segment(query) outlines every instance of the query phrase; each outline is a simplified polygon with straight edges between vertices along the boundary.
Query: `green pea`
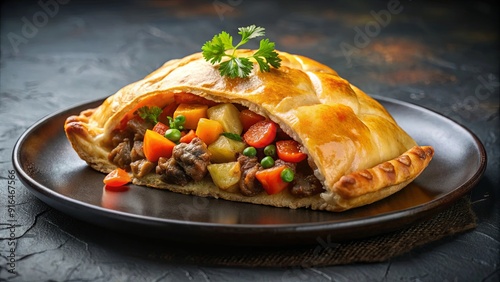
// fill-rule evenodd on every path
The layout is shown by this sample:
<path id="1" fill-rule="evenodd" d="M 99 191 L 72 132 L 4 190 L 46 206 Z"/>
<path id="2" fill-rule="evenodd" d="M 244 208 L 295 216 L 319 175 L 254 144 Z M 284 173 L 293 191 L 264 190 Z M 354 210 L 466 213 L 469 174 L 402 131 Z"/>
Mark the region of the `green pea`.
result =
<path id="1" fill-rule="evenodd" d="M 184 115 L 179 115 L 177 116 L 176 116 L 175 120 L 176 124 L 181 125 L 183 125 L 185 123 L 186 119 Z"/>
<path id="2" fill-rule="evenodd" d="M 256 156 L 257 152 L 256 148 L 250 146 L 250 147 L 245 148 L 243 151 L 243 155 L 250 157 L 252 157 Z"/>
<path id="3" fill-rule="evenodd" d="M 289 168 L 284 168 L 286 169 L 283 169 L 280 175 L 282 180 L 289 183 L 293 181 L 294 179 L 294 174 L 293 170 Z"/>
<path id="4" fill-rule="evenodd" d="M 274 162 L 275 163 L 273 158 L 269 156 L 267 156 L 263 158 L 260 163 L 263 168 L 272 168 L 270 167 L 274 166 Z"/>
<path id="5" fill-rule="evenodd" d="M 272 144 L 267 146 L 264 149 L 264 154 L 267 156 L 275 156 L 276 152 L 276 146 Z"/>
<path id="6" fill-rule="evenodd" d="M 165 133 L 165 137 L 173 142 L 178 142 L 180 140 L 181 136 L 181 132 L 177 129 L 168 129 Z"/>

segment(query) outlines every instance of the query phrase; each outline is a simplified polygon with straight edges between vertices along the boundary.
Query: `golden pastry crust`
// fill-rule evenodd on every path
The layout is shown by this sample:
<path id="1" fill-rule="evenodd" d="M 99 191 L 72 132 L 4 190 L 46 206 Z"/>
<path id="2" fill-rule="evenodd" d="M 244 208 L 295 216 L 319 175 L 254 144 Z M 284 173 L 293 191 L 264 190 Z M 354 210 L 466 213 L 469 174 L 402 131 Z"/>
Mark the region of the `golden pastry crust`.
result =
<path id="1" fill-rule="evenodd" d="M 152 174 L 142 179 L 135 179 L 134 183 L 195 195 L 218 197 L 230 200 L 294 208 L 300 207 L 336 211 L 344 210 L 370 203 L 394 193 L 416 178 L 432 159 L 433 152 L 431 147 L 419 147 L 413 139 L 399 127 L 383 106 L 341 77 L 331 68 L 306 57 L 279 52 L 283 66 L 265 73 L 260 72 L 255 65 L 250 77 L 232 79 L 220 76 L 217 67 L 207 63 L 199 53 L 167 62 L 161 67 L 141 80 L 126 86 L 105 100 L 100 107 L 82 112 L 79 116 L 69 117 L 65 125 L 65 131 L 73 147 L 80 157 L 96 170 L 108 172 L 117 167 L 106 158 L 112 148 L 111 141 L 115 130 L 139 108 L 145 105 L 162 107 L 173 102 L 175 93 L 191 93 L 216 102 L 228 102 L 242 105 L 276 122 L 290 136 L 303 145 L 315 175 L 324 185 L 326 192 L 317 196 L 305 198 L 294 197 L 285 192 L 271 196 L 266 194 L 250 197 L 215 189 L 211 181 L 193 183 L 183 187 L 162 183 L 157 175 Z M 390 164 L 394 166 L 393 173 L 379 173 Z M 368 172 L 374 175 L 371 182 L 362 176 Z M 253 50 L 241 50 L 238 55 L 250 54 Z M 409 157 L 411 161 L 409 166 L 403 165 Z M 357 185 L 351 184 L 353 178 Z M 418 154 L 421 150 L 426 154 Z"/>
<path id="2" fill-rule="evenodd" d="M 356 206 L 372 203 L 388 196 L 402 189 L 417 177 L 430 162 L 434 154 L 434 149 L 430 146 L 416 146 L 394 159 L 384 162 L 368 169 L 358 170 L 352 173 L 343 176 L 335 183 L 331 192 L 323 195 L 326 202 L 330 201 L 328 197 L 334 197 L 336 204 L 334 211 L 341 211 L 349 209 Z"/>

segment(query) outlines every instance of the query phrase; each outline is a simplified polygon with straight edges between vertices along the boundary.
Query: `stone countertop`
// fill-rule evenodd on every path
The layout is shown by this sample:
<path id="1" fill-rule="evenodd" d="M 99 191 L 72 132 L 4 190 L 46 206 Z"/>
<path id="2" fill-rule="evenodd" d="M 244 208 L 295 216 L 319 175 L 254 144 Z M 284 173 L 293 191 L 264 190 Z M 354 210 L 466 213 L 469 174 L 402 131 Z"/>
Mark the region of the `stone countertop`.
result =
<path id="1" fill-rule="evenodd" d="M 252 1 L 248 0 L 182 1 L 106 1 L 43 0 L 39 1 L 3 1 L 1 5 L 0 118 L 0 279 L 17 281 L 305 281 L 499 281 L 500 224 L 499 161 L 499 105 L 498 8 L 494 1 L 468 1 L 462 2 L 393 0 L 332 3 L 324 1 Z M 250 24 L 267 27 L 267 37 L 275 41 L 280 50 L 305 55 L 331 66 L 342 76 L 368 93 L 414 103 L 438 112 L 460 123 L 476 134 L 486 147 L 489 162 L 484 176 L 471 193 L 472 207 L 477 216 L 478 226 L 474 230 L 429 244 L 386 262 L 312 268 L 243 268 L 172 264 L 149 258 L 140 246 L 148 243 L 138 240 L 133 252 L 128 251 L 129 235 L 112 232 L 76 220 L 48 206 L 36 198 L 18 181 L 14 184 L 16 203 L 16 224 L 15 274 L 9 273 L 10 235 L 8 220 L 9 178 L 15 174 L 11 158 L 15 142 L 28 127 L 48 114 L 88 101 L 108 96 L 127 84 L 143 77 L 170 59 L 182 57 L 198 51 L 203 43 L 222 30 L 235 32 L 237 27 Z"/>

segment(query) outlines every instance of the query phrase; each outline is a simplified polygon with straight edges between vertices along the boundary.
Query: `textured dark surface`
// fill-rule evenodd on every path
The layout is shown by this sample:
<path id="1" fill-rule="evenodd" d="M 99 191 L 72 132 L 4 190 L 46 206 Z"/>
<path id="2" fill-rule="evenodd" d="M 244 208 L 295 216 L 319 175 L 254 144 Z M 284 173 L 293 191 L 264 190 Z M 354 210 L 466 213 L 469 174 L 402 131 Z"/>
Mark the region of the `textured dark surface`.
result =
<path id="1" fill-rule="evenodd" d="M 0 96 L 0 197 L 0 279 L 15 281 L 86 281 L 236 281 L 272 280 L 294 281 L 499 281 L 500 224 L 499 165 L 499 130 L 498 9 L 489 2 L 466 2 L 462 4 L 425 1 L 372 1 L 330 4 L 322 2 L 221 1 L 45 1 L 39 3 L 60 3 L 46 10 L 36 1 L 2 2 L 1 27 Z M 161 259 L 148 242 L 98 228 L 78 221 L 45 205 L 36 198 L 16 179 L 8 190 L 9 177 L 14 175 L 10 156 L 16 140 L 29 126 L 47 114 L 86 101 L 110 95 L 123 86 L 144 76 L 169 59 L 181 57 L 198 51 L 201 45 L 222 29 L 234 33 L 237 27 L 253 23 L 266 27 L 268 37 L 275 41 L 279 49 L 312 57 L 336 69 L 339 74 L 369 93 L 416 103 L 441 113 L 466 126 L 479 137 L 487 149 L 488 165 L 484 176 L 471 194 L 472 206 L 478 218 L 478 228 L 463 234 L 449 237 L 384 262 L 330 267 L 278 268 L 233 268 L 186 264 L 172 264 Z M 9 191 L 15 191 L 14 213 L 12 219 L 8 207 Z M 17 275 L 9 273 L 9 256 L 15 254 Z M 381 15 L 381 25 L 374 25 L 377 15 Z M 369 35 L 361 36 L 359 31 L 368 28 Z M 10 242 L 16 242 L 15 252 L 10 251 Z M 168 250 L 168 241 L 161 247 Z M 8 240 L 13 233 L 15 240 Z"/>

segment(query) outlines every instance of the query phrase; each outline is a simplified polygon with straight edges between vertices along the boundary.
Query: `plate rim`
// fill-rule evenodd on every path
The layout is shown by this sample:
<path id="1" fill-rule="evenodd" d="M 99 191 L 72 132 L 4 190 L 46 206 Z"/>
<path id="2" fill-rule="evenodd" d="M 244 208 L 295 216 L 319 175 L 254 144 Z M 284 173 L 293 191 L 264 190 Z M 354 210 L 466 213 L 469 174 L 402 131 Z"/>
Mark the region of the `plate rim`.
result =
<path id="1" fill-rule="evenodd" d="M 77 209 L 83 207 L 88 211 L 105 216 L 104 220 L 117 220 L 137 224 L 173 225 L 187 227 L 199 227 L 216 231 L 222 229 L 226 232 L 242 231 L 256 233 L 272 231 L 276 235 L 290 232 L 308 234 L 312 232 L 344 230 L 346 228 L 361 228 L 377 224 L 398 221 L 407 221 L 406 225 L 449 206 L 467 193 L 480 181 L 487 167 L 487 154 L 484 146 L 475 133 L 460 123 L 433 110 L 423 106 L 393 98 L 376 95 L 369 95 L 379 102 L 386 102 L 422 111 L 426 111 L 440 118 L 457 125 L 471 137 L 480 154 L 480 163 L 476 172 L 466 181 L 459 186 L 440 197 L 403 210 L 391 211 L 382 214 L 365 217 L 361 219 L 336 222 L 289 223 L 277 224 L 232 224 L 203 222 L 165 218 L 137 214 L 116 210 L 109 209 L 82 201 L 73 198 L 59 193 L 33 179 L 22 167 L 21 152 L 22 146 L 29 136 L 38 128 L 50 122 L 54 118 L 66 113 L 73 112 L 82 107 L 101 103 L 108 97 L 103 97 L 78 103 L 44 116 L 27 128 L 16 141 L 12 153 L 12 161 L 18 177 L 28 190 L 38 198 L 48 205 L 73 217 L 82 218 L 81 216 L 65 209 Z M 92 223 L 88 220 L 83 220 Z"/>

